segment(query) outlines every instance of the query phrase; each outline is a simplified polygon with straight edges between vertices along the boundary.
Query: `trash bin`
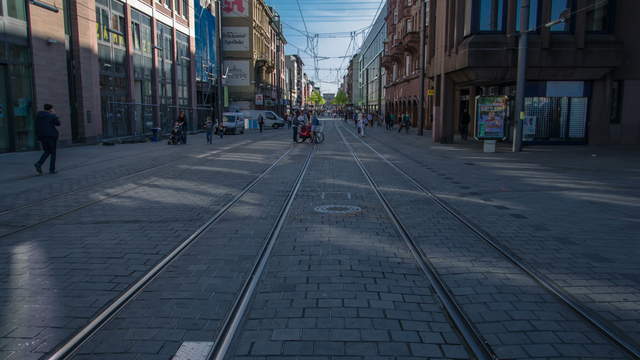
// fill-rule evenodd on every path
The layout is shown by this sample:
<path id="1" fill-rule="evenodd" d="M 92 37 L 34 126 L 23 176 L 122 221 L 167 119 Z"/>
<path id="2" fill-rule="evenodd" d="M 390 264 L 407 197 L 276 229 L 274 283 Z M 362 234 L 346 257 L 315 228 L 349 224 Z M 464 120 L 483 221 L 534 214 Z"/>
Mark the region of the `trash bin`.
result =
<path id="1" fill-rule="evenodd" d="M 152 139 L 151 137 L 152 142 L 158 142 L 159 138 L 158 135 L 160 131 L 160 128 L 152 128 Z"/>

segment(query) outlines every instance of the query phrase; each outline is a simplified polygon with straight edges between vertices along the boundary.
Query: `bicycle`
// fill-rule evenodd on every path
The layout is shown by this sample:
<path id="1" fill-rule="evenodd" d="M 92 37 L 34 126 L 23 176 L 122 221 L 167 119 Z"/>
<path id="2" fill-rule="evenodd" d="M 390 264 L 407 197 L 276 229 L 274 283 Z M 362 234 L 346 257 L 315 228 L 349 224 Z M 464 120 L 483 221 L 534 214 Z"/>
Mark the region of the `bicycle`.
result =
<path id="1" fill-rule="evenodd" d="M 313 142 L 311 143 L 321 144 L 325 139 L 324 134 L 322 130 L 323 127 L 322 126 L 318 126 L 315 131 L 313 131 L 312 137 L 311 141 Z"/>

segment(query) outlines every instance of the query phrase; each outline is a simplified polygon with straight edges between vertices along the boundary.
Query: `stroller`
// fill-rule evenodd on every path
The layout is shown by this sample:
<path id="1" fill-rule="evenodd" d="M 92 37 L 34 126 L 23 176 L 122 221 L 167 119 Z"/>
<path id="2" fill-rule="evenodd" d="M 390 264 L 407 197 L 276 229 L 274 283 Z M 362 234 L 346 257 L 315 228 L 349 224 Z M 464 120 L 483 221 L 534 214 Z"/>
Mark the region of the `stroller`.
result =
<path id="1" fill-rule="evenodd" d="M 182 126 L 178 125 L 175 125 L 169 136 L 168 141 L 168 145 L 173 145 L 182 144 L 183 134 Z"/>

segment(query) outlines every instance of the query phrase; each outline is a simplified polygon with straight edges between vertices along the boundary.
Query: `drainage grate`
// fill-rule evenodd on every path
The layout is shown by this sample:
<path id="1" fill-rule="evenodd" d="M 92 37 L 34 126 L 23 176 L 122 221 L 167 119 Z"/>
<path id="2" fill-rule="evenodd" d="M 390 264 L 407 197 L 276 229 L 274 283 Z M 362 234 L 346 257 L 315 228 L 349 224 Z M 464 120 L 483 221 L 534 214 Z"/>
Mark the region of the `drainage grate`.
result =
<path id="1" fill-rule="evenodd" d="M 314 209 L 316 212 L 328 214 L 349 214 L 359 212 L 362 210 L 360 207 L 349 205 L 323 205 L 315 208 Z"/>

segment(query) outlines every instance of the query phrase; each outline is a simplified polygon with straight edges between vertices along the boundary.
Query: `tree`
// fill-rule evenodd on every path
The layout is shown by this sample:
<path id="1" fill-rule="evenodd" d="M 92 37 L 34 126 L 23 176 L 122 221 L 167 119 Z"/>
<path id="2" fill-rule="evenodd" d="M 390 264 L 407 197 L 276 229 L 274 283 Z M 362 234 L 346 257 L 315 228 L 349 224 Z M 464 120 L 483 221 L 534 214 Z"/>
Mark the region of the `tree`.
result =
<path id="1" fill-rule="evenodd" d="M 322 96 L 319 91 L 316 90 L 315 89 L 309 97 L 308 100 L 314 104 L 315 105 L 323 105 L 327 102 L 326 101 Z"/>
<path id="2" fill-rule="evenodd" d="M 345 92 L 339 89 L 335 97 L 332 102 L 335 105 L 343 106 L 349 102 L 349 100 Z"/>

